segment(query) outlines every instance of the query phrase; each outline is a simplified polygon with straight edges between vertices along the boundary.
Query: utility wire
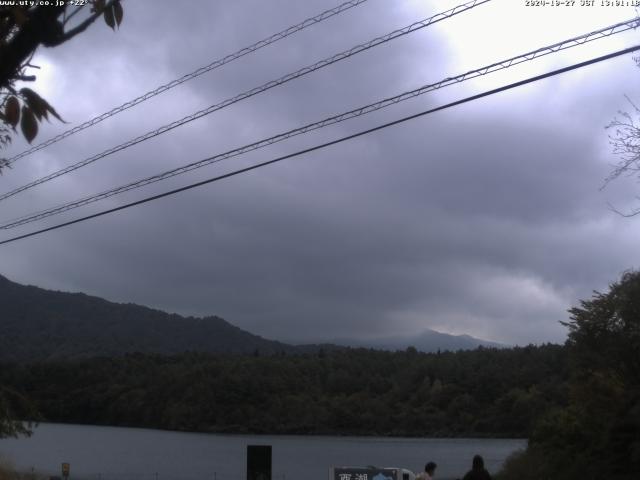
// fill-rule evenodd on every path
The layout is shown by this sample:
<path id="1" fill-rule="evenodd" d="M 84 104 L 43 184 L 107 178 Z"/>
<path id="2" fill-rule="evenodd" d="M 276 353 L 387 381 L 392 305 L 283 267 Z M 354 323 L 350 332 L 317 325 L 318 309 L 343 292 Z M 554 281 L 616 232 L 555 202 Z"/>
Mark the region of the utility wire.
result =
<path id="1" fill-rule="evenodd" d="M 262 148 L 305 133 L 367 114 L 447 86 L 481 76 L 553 53 L 634 28 L 640 20 L 634 19 L 612 25 L 608 27 L 560 42 L 474 70 L 430 84 L 421 87 L 404 93 L 297 128 L 241 147 L 145 178 L 96 194 L 41 211 L 29 214 L 0 225 L 0 229 L 9 229 L 39 220 L 138 188 L 252 151 Z"/>
<path id="2" fill-rule="evenodd" d="M 433 113 L 439 111 L 476 100 L 560 74 L 640 50 L 640 44 L 613 53 L 598 57 L 566 67 L 497 88 L 415 114 L 408 116 L 350 135 L 270 160 L 224 174 L 133 202 L 70 221 L 1 241 L 0 245 L 6 244 L 95 218 L 156 200 L 247 172 L 291 158 L 296 157 L 359 137 Z"/>
<path id="3" fill-rule="evenodd" d="M 487 3 L 492 0 L 473 0 L 464 4 L 459 5 L 451 9 L 369 41 L 303 68 L 240 94 L 175 121 L 90 157 L 17 188 L 0 196 L 0 201 L 11 197 L 21 192 L 88 165 L 107 156 L 172 130 L 187 123 L 198 119 L 236 103 L 293 80 L 382 44 L 411 33 L 471 9 L 482 4 Z"/>
<path id="4" fill-rule="evenodd" d="M 367 0 L 350 0 L 333 8 L 329 9 L 257 42 L 216 60 L 209 64 L 199 68 L 194 71 L 133 99 L 62 133 L 28 149 L 6 160 L 8 166 L 16 161 L 53 144 L 65 138 L 101 122 L 149 99 L 167 91 L 179 85 L 249 54 L 294 34 L 308 27 L 316 24 L 366 2 Z"/>

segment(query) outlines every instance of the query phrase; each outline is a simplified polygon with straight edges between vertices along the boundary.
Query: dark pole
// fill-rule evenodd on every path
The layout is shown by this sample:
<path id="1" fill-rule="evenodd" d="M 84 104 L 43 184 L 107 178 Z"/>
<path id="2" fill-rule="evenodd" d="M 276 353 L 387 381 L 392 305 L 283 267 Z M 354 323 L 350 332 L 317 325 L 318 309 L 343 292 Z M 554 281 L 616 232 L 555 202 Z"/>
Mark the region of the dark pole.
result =
<path id="1" fill-rule="evenodd" d="M 247 480 L 272 480 L 272 449 L 271 445 L 247 445 Z"/>

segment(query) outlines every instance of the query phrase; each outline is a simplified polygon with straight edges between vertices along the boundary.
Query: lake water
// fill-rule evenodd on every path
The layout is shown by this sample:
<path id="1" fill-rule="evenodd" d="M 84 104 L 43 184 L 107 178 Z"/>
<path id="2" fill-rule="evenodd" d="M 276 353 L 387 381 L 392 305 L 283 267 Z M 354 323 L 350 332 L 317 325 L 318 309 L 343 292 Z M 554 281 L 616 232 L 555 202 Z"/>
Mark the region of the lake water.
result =
<path id="1" fill-rule="evenodd" d="M 526 440 L 510 439 L 448 439 L 363 437 L 228 435 L 169 432 L 159 430 L 53 424 L 40 424 L 31 438 L 0 439 L 0 456 L 11 461 L 19 470 L 32 470 L 49 475 L 60 475 L 61 462 L 69 462 L 71 470 L 70 479 L 105 480 L 244 480 L 246 476 L 246 445 L 272 445 L 273 480 L 312 479 L 327 480 L 329 466 L 363 466 L 370 465 L 408 468 L 414 471 L 421 471 L 427 461 L 434 460 L 438 465 L 436 479 L 460 478 L 470 466 L 474 454 L 482 455 L 490 472 L 496 472 L 511 453 L 526 446 Z"/>

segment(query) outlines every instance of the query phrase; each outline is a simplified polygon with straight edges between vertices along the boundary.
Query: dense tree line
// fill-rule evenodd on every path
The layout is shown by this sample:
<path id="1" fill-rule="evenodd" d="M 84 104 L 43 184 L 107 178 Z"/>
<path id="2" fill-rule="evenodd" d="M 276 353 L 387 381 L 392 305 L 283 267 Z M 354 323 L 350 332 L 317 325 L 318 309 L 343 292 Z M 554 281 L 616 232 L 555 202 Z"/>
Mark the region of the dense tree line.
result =
<path id="1" fill-rule="evenodd" d="M 527 437 L 536 418 L 544 411 L 567 404 L 566 348 L 556 345 L 499 350 L 482 348 L 476 350 L 425 354 L 410 348 L 403 352 L 388 352 L 358 349 L 292 355 L 288 354 L 240 356 L 193 353 L 170 356 L 132 354 L 117 358 L 99 358 L 25 365 L 5 364 L 0 366 L 0 383 L 20 392 L 32 400 L 44 420 L 60 422 L 148 427 L 178 430 L 214 432 L 290 433 L 434 436 L 484 436 Z"/>
<path id="2" fill-rule="evenodd" d="M 593 479 L 638 480 L 640 473 L 640 272 L 628 272 L 605 293 L 596 292 L 590 300 L 582 301 L 580 306 L 570 310 L 569 335 L 567 350 L 569 364 L 568 405 L 561 407 L 551 408 L 535 423 L 527 450 L 510 461 L 503 475 L 503 479 L 531 480 L 544 478 L 551 480 L 589 480 Z"/>

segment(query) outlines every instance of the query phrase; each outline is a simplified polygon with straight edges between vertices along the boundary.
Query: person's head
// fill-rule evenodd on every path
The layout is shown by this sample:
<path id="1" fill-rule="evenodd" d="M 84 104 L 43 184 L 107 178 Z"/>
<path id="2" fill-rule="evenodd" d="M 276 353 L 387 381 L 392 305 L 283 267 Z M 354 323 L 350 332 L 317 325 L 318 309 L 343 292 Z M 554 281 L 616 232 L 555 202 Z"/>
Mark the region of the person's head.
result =
<path id="1" fill-rule="evenodd" d="M 436 463 L 432 462 L 428 462 L 425 466 L 425 472 L 429 474 L 430 476 L 434 476 L 433 475 L 437 466 Z"/>
<path id="2" fill-rule="evenodd" d="M 472 466 L 474 470 L 477 469 L 483 469 L 484 467 L 484 462 L 482 456 L 476 454 L 473 458 Z"/>

